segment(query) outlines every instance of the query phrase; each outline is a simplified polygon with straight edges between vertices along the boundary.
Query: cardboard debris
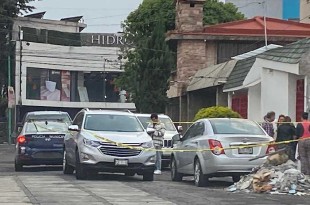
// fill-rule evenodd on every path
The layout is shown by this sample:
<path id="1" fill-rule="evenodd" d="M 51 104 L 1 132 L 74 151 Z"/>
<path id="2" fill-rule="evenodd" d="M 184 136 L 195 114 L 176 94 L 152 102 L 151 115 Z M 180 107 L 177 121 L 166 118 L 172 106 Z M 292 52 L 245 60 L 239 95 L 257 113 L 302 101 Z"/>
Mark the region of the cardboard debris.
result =
<path id="1" fill-rule="evenodd" d="M 274 154 L 276 155 L 269 156 L 264 164 L 261 166 L 253 169 L 253 171 L 249 174 L 241 177 L 240 181 L 227 188 L 227 191 L 232 192 L 243 192 L 247 193 L 251 192 L 258 193 L 283 194 L 289 194 L 301 196 L 304 195 L 310 195 L 310 178 L 301 173 L 297 166 L 297 163 L 289 160 L 286 154 Z"/>

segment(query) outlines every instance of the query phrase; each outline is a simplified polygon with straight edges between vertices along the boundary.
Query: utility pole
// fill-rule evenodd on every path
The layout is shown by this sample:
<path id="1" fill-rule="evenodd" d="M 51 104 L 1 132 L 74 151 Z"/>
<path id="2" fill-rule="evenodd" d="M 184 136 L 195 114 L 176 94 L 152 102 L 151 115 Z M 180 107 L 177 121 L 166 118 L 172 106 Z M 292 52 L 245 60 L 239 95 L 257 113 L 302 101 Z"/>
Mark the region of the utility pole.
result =
<path id="1" fill-rule="evenodd" d="M 10 39 L 10 35 L 9 33 L 7 37 L 8 51 L 8 55 L 7 59 L 8 63 L 7 64 L 8 74 L 8 78 L 7 87 L 9 88 L 11 85 L 11 54 L 11 48 Z M 11 146 L 12 142 L 11 140 L 12 130 L 12 108 L 8 106 L 8 142 Z M 8 91 L 9 93 L 9 90 Z"/>

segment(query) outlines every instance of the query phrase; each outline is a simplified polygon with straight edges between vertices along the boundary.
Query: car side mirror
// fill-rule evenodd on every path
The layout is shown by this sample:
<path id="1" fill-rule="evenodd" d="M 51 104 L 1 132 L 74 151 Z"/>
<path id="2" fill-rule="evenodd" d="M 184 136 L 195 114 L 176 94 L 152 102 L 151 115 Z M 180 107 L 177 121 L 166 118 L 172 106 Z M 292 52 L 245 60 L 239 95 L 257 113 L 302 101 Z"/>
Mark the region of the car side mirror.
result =
<path id="1" fill-rule="evenodd" d="M 69 131 L 80 131 L 79 126 L 77 125 L 70 125 L 68 128 Z"/>
<path id="2" fill-rule="evenodd" d="M 177 126 L 177 129 L 179 133 L 182 133 L 183 131 L 183 127 L 181 126 Z"/>
<path id="3" fill-rule="evenodd" d="M 182 141 L 183 136 L 181 134 L 177 134 L 173 136 L 172 139 L 172 144 L 171 142 L 172 146 L 172 147 L 179 142 Z"/>
<path id="4" fill-rule="evenodd" d="M 155 131 L 155 129 L 153 128 L 147 128 L 146 130 L 149 135 L 152 135 Z"/>

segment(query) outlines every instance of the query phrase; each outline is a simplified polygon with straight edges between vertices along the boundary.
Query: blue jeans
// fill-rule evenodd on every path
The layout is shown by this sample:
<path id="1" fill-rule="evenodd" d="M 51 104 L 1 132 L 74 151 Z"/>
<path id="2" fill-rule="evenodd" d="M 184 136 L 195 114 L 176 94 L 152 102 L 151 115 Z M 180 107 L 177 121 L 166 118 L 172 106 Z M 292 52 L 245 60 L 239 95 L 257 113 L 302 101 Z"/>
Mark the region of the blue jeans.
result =
<path id="1" fill-rule="evenodd" d="M 156 151 L 156 161 L 155 162 L 156 170 L 161 170 L 161 165 L 162 153 L 158 148 L 157 150 L 159 151 Z"/>

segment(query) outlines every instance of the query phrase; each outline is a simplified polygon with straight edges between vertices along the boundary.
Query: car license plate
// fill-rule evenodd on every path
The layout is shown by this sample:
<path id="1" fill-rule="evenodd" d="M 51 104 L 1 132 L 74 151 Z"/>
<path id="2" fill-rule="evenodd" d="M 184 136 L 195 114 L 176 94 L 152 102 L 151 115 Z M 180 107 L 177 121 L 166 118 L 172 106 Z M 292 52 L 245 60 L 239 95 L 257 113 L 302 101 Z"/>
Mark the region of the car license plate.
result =
<path id="1" fill-rule="evenodd" d="M 253 148 L 239 148 L 238 150 L 238 154 L 253 154 Z"/>
<path id="2" fill-rule="evenodd" d="M 120 159 L 115 159 L 115 166 L 128 166 L 128 160 Z"/>

